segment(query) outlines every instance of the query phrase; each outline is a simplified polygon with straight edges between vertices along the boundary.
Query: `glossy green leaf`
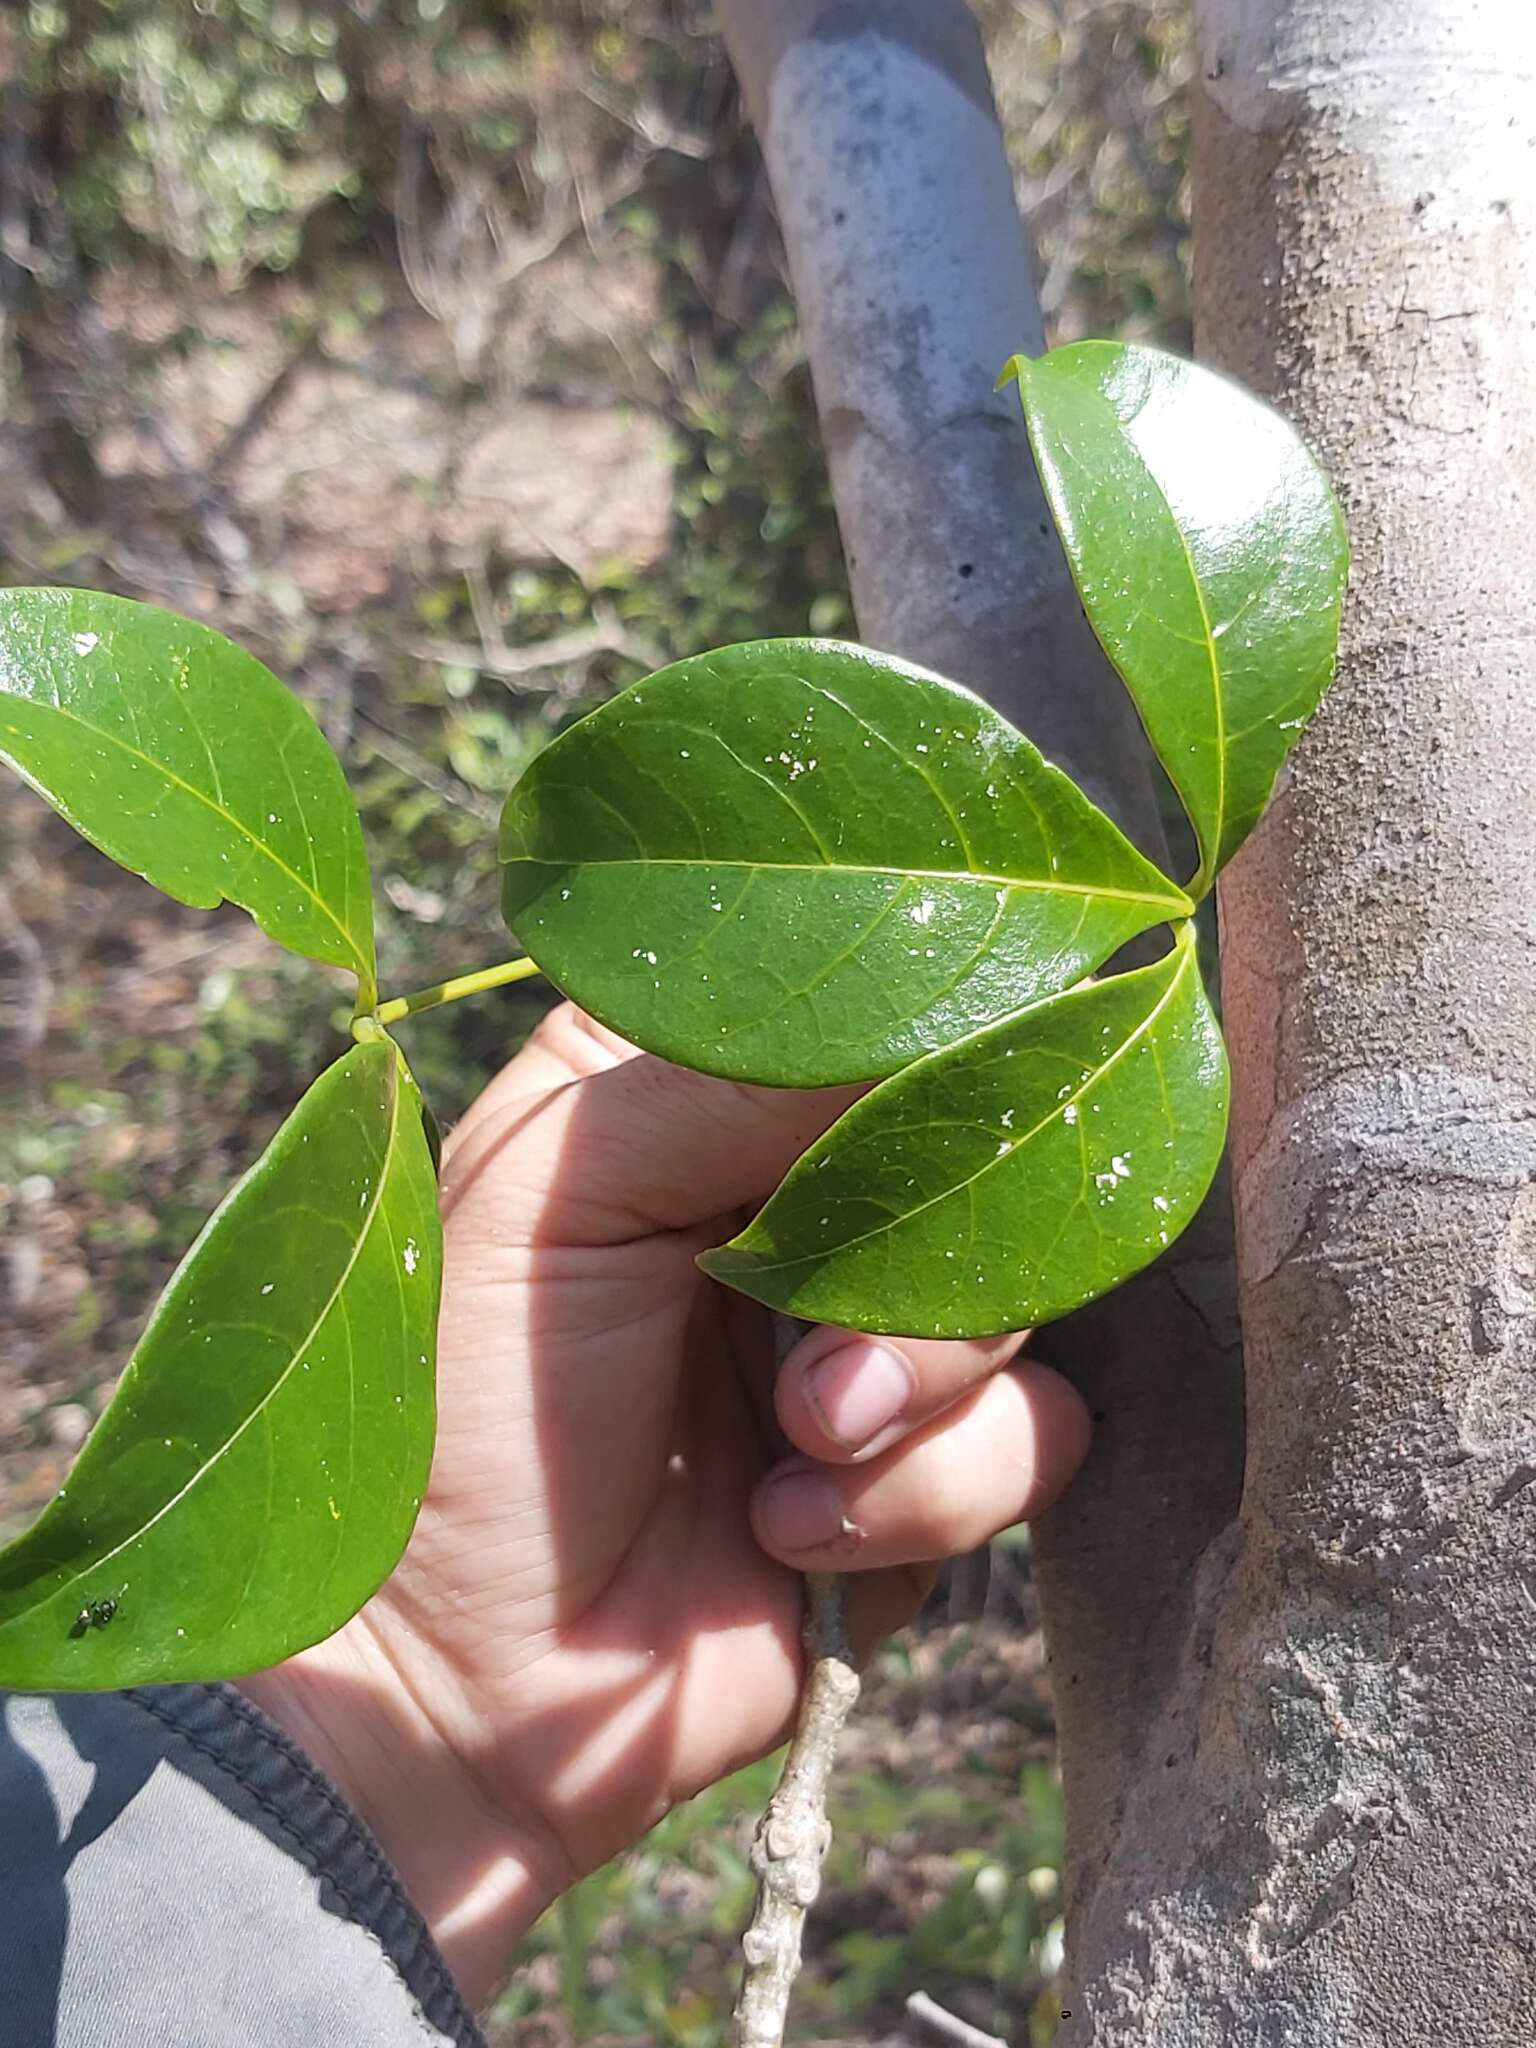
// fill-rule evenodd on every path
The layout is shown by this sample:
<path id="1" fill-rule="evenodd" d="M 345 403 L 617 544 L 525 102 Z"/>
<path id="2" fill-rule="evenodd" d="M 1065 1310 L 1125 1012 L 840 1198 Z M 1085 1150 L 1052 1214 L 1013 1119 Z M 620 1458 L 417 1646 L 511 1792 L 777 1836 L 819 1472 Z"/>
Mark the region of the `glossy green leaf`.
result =
<path id="1" fill-rule="evenodd" d="M 1228 1070 L 1220 1032 L 1202 986 L 1190 926 L 1171 952 L 1156 964 L 1050 999 L 916 1063 L 863 1098 L 800 1160 L 756 1219 L 732 1242 L 700 1259 L 705 1271 L 761 1302 L 806 1318 L 890 1334 L 961 1337 L 1019 1329 L 1056 1318 L 1108 1290 L 1151 1261 L 1189 1221 L 1214 1175 L 1225 1133 Z"/>
<path id="2" fill-rule="evenodd" d="M 1195 827 L 1202 861 L 1192 890 L 1199 895 L 1253 827 L 1270 796 L 1280 764 L 1331 682 L 1348 560 L 1347 539 L 1336 500 L 1320 467 L 1285 418 L 1219 375 L 1148 347 L 1094 341 L 1012 361 L 1039 469 L 1087 615 L 1136 702 L 1150 738 Z"/>
<path id="3" fill-rule="evenodd" d="M 541 753 L 508 797 L 501 830 L 506 920 L 548 977 L 595 1016 L 648 1049 L 710 1073 L 771 1084 L 808 1086 L 877 1077 L 1083 976 L 1138 931 L 1188 912 L 1187 900 L 1025 739 L 967 690 L 887 657 L 832 641 L 755 642 L 677 663 L 604 705 Z"/>
<path id="4" fill-rule="evenodd" d="M 216 1212 L 162 1298 L 116 1394 L 57 1496 L 32 1528 L 0 1555 L 0 1684 L 16 1688 L 76 1690 L 225 1677 L 265 1666 L 335 1630 L 380 1585 L 404 1549 L 426 1482 L 434 1436 L 433 1359 L 441 1258 L 436 1191 L 419 1095 L 395 1047 L 383 1039 L 352 1049 L 313 1085 L 262 1157 Z"/>
<path id="5" fill-rule="evenodd" d="M 374 940 L 370 883 L 357 812 L 336 758 L 302 703 L 256 659 L 210 629 L 153 608 L 97 592 L 41 588 L 0 590 L 0 755 L 102 851 L 181 902 L 208 909 L 227 899 L 246 909 L 269 936 L 300 954 L 351 970 L 359 979 L 363 1007 L 374 1001 Z"/>

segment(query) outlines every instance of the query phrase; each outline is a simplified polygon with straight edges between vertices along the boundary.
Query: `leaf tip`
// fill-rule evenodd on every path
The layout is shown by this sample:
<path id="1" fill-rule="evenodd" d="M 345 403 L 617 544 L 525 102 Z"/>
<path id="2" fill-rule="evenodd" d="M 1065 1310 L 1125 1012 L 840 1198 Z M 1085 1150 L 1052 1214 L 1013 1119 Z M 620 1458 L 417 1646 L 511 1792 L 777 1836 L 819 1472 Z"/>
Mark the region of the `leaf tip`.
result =
<path id="1" fill-rule="evenodd" d="M 1000 392 L 1013 382 L 1022 384 L 1025 372 L 1033 359 L 1021 353 L 1016 353 L 1009 358 L 998 376 L 994 385 L 994 392 Z"/>
<path id="2" fill-rule="evenodd" d="M 752 1255 L 740 1248 L 734 1240 L 696 1255 L 695 1265 L 706 1276 L 729 1285 L 736 1285 L 740 1277 L 752 1270 L 756 1263 Z"/>
<path id="3" fill-rule="evenodd" d="M 771 1308 L 784 1309 L 789 1305 L 782 1293 L 764 1278 L 765 1261 L 760 1254 L 748 1248 L 742 1236 L 696 1255 L 696 1265 L 707 1277 Z"/>

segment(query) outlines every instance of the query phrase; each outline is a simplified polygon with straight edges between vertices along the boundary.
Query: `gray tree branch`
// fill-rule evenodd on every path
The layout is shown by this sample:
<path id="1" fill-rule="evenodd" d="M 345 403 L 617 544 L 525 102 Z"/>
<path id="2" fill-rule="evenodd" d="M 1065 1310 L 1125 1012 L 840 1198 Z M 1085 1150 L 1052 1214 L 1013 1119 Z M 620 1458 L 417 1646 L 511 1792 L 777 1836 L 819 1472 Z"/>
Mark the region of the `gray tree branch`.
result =
<path id="1" fill-rule="evenodd" d="M 976 26 L 963 0 L 721 0 L 718 12 L 764 149 L 809 356 L 861 633 L 870 642 L 964 680 L 1012 717 L 1152 851 L 1161 840 L 1145 751 L 1129 702 L 1085 625 L 1039 489 L 1014 397 L 991 389 L 1008 355 L 1043 347 L 1037 296 Z M 1219 1198 L 1159 1268 L 1041 1340 L 1084 1389 L 1097 1421 L 1088 1468 L 1037 1532 L 1036 1552 L 1051 1653 L 1069 1818 L 1068 1956 L 1112 1855 L 1119 1817 L 1147 1763 L 1144 1750 L 1156 1700 L 1178 1664 L 1195 1564 L 1234 1514 L 1242 1455 L 1241 1387 L 1231 1297 L 1229 1227 Z"/>
<path id="2" fill-rule="evenodd" d="M 744 1973 L 735 2015 L 739 2048 L 781 2048 L 792 1993 L 800 1964 L 804 1921 L 818 1894 L 822 1867 L 831 1837 L 826 1797 L 841 1732 L 858 1700 L 860 1684 L 849 1639 L 847 1585 L 841 1575 L 813 1574 L 808 1578 L 805 1635 L 808 1666 L 797 1724 L 779 1783 L 757 1828 L 749 1859 L 759 1883 L 753 1915 L 743 1939 Z"/>

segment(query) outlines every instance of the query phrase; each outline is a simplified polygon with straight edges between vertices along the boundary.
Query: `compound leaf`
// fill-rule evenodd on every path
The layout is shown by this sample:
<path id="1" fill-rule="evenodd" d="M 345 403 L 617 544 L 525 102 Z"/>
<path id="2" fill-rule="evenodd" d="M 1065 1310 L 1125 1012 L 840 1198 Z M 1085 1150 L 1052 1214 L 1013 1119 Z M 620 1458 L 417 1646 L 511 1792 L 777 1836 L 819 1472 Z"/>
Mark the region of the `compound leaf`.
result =
<path id="1" fill-rule="evenodd" d="M 100 850 L 182 902 L 208 909 L 227 899 L 248 910 L 266 934 L 299 954 L 351 970 L 358 977 L 363 1008 L 374 1001 L 375 973 L 371 892 L 358 815 L 336 758 L 302 703 L 255 658 L 206 627 L 154 608 L 100 593 L 52 588 L 0 590 L 0 755 Z"/>
<path id="2" fill-rule="evenodd" d="M 1011 361 L 1041 476 L 1086 613 L 1137 704 L 1147 732 L 1195 827 L 1202 862 L 1191 892 L 1201 895 L 1262 814 L 1284 757 L 1331 682 L 1348 560 L 1347 540 L 1337 502 L 1319 465 L 1283 416 L 1213 372 L 1146 346 L 1091 341 Z"/>
<path id="3" fill-rule="evenodd" d="M 168 1287 L 110 1404 L 56 1498 L 31 1529 L 0 1555 L 0 1684 L 20 1689 L 85 1690 L 228 1677 L 270 1664 L 336 1630 L 384 1580 L 405 1547 L 426 1482 L 434 1435 L 433 1360 L 441 1259 L 436 1190 L 419 1095 L 396 1048 L 384 1039 L 353 1048 L 312 1086 L 259 1161 L 226 1197 Z"/>
<path id="4" fill-rule="evenodd" d="M 812 1086 L 878 1077 L 1080 978 L 1140 930 L 1188 914 L 1190 904 L 1035 747 L 967 690 L 878 653 L 825 640 L 755 642 L 678 662 L 605 704 L 541 753 L 509 795 L 501 829 L 505 918 L 546 975 L 594 1016 L 650 1050 L 704 1071 L 763 1084 Z"/>
<path id="5" fill-rule="evenodd" d="M 1111 1288 L 1154 1259 L 1192 1217 L 1219 1163 L 1226 1123 L 1227 1065 L 1221 1035 L 1200 980 L 1191 928 L 1185 926 L 1173 951 L 1153 965 L 1051 998 L 912 1065 L 855 1104 L 797 1164 L 746 1231 L 699 1261 L 709 1274 L 762 1302 L 805 1318 L 888 1334 L 963 1337 L 1020 1329 L 1056 1318 Z"/>

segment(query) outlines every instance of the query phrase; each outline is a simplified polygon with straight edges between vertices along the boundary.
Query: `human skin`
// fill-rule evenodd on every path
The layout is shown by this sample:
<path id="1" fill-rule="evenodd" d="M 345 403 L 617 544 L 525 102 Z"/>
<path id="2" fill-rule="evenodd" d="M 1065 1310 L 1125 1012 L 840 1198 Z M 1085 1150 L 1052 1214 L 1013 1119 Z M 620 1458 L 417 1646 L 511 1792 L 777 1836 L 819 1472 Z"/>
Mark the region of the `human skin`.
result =
<path id="1" fill-rule="evenodd" d="M 445 1277 L 439 1353 L 439 1434 L 431 1482 L 407 1555 L 385 1588 L 332 1639 L 243 1685 L 330 1775 L 388 1852 L 472 2005 L 485 2002 L 527 1927 L 562 1890 L 640 1837 L 667 1809 L 780 1742 L 792 1721 L 800 1677 L 801 1575 L 810 1568 L 850 1572 L 854 1634 L 866 1650 L 912 1615 L 931 1580 L 933 1564 L 1050 1505 L 1087 1450 L 1087 1412 L 1064 1378 L 1017 1357 L 1021 1337 L 965 1342 L 874 1340 L 821 1325 L 802 1337 L 776 1371 L 768 1313 L 700 1276 L 694 1255 L 736 1229 L 856 1092 L 760 1090 L 692 1074 L 640 1053 L 567 1005 L 554 1011 L 453 1132 L 444 1154 Z"/>

